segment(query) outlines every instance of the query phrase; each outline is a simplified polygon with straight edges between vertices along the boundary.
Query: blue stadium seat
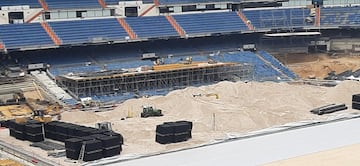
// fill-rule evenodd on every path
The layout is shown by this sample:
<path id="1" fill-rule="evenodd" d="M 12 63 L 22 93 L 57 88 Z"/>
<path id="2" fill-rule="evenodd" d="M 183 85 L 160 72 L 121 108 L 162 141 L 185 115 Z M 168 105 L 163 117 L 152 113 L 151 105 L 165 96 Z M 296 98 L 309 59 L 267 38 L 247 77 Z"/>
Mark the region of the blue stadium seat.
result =
<path id="1" fill-rule="evenodd" d="M 73 9 L 90 8 L 101 8 L 101 7 L 97 0 L 45 0 L 50 10 L 51 9 Z"/>
<path id="2" fill-rule="evenodd" d="M 177 15 L 173 15 L 174 18 L 181 27 L 185 30 L 186 34 L 194 34 L 192 35 L 201 34 L 218 33 L 235 32 L 239 32 L 243 30 L 248 30 L 247 26 L 245 25 L 237 14 L 236 12 L 218 12 L 216 13 L 209 13 L 195 14 Z"/>
<path id="3" fill-rule="evenodd" d="M 128 24 L 132 27 L 133 31 L 137 34 L 138 38 L 154 38 L 163 37 L 178 36 L 177 32 L 174 29 L 170 23 L 169 23 L 165 17 L 161 16 L 154 16 L 152 17 L 130 17 L 125 19 Z"/>
<path id="4" fill-rule="evenodd" d="M 355 26 L 353 25 L 359 26 L 360 24 L 360 7 L 356 7 L 358 6 L 354 7 L 336 7 L 322 8 L 321 11 L 321 18 L 320 22 L 322 26 Z"/>
<path id="5" fill-rule="evenodd" d="M 118 41 L 125 40 L 125 37 L 128 36 L 116 19 L 112 18 L 110 19 L 99 19 L 89 20 L 71 21 L 53 22 L 49 22 L 49 24 L 57 35 L 61 38 L 64 44 L 78 44 L 96 42 Z"/>
<path id="6" fill-rule="evenodd" d="M 118 5 L 118 2 L 122 0 L 104 0 L 104 2 L 108 5 Z"/>
<path id="7" fill-rule="evenodd" d="M 274 66 L 279 69 L 285 74 L 289 77 L 294 79 L 295 77 L 296 79 L 296 75 L 286 67 L 274 57 L 266 52 L 264 51 L 259 51 L 258 54 L 273 65 Z"/>
<path id="8" fill-rule="evenodd" d="M 251 10 L 247 10 L 243 11 L 244 15 L 250 20 L 252 24 L 256 29 L 269 28 L 288 28 L 301 27 L 313 25 L 313 23 L 308 23 L 304 20 L 308 17 L 310 13 L 310 9 L 300 8 L 290 8 L 288 9 L 269 9 L 261 10 L 263 9 Z"/>
<path id="9" fill-rule="evenodd" d="M 188 4 L 201 3 L 205 3 L 222 2 L 233 2 L 231 1 L 233 0 L 159 0 L 159 3 L 162 5 L 180 4 Z M 153 0 L 143 0 L 144 3 L 153 3 Z M 239 2 L 237 1 L 233 1 L 234 2 Z"/>
<path id="10" fill-rule="evenodd" d="M 0 25 L 0 38 L 4 43 L 5 47 L 8 49 L 13 49 L 29 47 L 51 46 L 54 46 L 54 43 L 39 23 L 31 23 L 29 24 L 10 24 Z"/>
<path id="11" fill-rule="evenodd" d="M 12 6 L 29 5 L 30 7 L 31 8 L 40 8 L 42 7 L 40 3 L 39 4 L 38 0 L 1 0 L 0 3 L 0 7 L 7 6 Z"/>

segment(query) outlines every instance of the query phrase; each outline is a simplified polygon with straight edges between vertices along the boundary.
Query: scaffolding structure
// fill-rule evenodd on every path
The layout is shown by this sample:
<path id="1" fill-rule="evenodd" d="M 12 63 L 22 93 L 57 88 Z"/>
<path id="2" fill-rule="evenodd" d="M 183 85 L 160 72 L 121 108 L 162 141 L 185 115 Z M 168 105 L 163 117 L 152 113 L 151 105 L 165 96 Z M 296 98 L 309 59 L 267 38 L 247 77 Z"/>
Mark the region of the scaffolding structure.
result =
<path id="1" fill-rule="evenodd" d="M 229 81 L 246 80 L 253 80 L 254 66 L 250 64 L 230 63 L 215 63 L 211 64 L 206 62 L 193 63 L 189 64 L 171 64 L 154 66 L 148 69 L 136 70 L 129 70 L 111 71 L 72 75 L 62 75 L 58 77 L 58 80 L 77 96 L 81 97 L 98 96 L 112 94 L 117 94 L 150 90 L 154 90 L 189 86 L 194 85 L 208 84 L 210 83 L 227 80 Z"/>

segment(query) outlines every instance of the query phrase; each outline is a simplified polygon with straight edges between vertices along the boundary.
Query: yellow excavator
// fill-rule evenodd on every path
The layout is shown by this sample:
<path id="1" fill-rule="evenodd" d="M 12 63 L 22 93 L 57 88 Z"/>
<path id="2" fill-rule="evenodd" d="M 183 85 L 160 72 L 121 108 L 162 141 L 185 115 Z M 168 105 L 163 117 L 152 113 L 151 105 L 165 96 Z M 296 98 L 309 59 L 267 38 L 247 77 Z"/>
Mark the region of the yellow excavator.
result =
<path id="1" fill-rule="evenodd" d="M 54 105 L 50 105 L 44 110 L 38 109 L 33 111 L 33 116 L 32 118 L 37 121 L 41 122 L 45 122 L 46 123 L 52 121 L 52 118 L 56 116 L 59 121 L 61 118 L 61 113 L 64 111 L 61 111 L 62 107 L 59 103 L 55 103 Z"/>

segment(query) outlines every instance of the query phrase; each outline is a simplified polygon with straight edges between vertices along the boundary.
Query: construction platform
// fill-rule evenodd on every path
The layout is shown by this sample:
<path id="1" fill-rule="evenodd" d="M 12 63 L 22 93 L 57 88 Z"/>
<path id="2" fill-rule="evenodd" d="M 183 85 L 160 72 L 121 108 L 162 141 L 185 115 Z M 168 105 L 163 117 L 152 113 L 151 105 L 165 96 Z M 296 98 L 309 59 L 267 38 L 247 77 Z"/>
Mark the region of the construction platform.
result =
<path id="1" fill-rule="evenodd" d="M 254 68 L 252 64 L 229 63 L 225 63 L 219 62 L 215 63 L 201 62 L 193 62 L 189 63 L 168 64 L 149 66 L 144 66 L 136 68 L 126 69 L 114 71 L 110 71 L 90 73 L 81 74 L 63 75 L 59 76 L 57 80 L 69 90 L 79 97 L 98 96 L 102 95 L 115 94 L 144 91 L 145 90 L 152 90 L 174 88 L 182 88 L 187 86 L 196 85 L 207 84 L 220 81 L 229 80 L 227 81 L 249 80 L 253 79 Z"/>

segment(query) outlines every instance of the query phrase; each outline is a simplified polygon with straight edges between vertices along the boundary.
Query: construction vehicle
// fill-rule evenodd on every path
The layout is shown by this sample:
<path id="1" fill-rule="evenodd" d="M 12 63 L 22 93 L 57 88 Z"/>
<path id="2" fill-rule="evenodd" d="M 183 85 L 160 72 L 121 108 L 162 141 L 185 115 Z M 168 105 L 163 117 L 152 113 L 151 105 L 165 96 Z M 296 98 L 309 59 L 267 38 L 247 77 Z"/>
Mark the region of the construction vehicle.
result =
<path id="1" fill-rule="evenodd" d="M 210 94 L 206 94 L 206 98 L 207 97 L 215 96 L 216 99 L 219 99 L 219 95 L 215 93 L 208 93 Z"/>
<path id="2" fill-rule="evenodd" d="M 51 118 L 56 116 L 59 121 L 61 119 L 61 115 L 62 111 L 61 112 L 62 106 L 58 103 L 53 104 L 55 105 L 50 105 L 45 109 L 37 109 L 33 111 L 33 119 L 38 121 L 41 122 L 48 122 L 52 120 L 53 119 Z"/>
<path id="3" fill-rule="evenodd" d="M 163 116 L 162 112 L 163 111 L 159 109 L 155 109 L 151 106 L 143 106 L 143 110 L 141 114 L 142 119 L 143 118 L 152 117 Z"/>

